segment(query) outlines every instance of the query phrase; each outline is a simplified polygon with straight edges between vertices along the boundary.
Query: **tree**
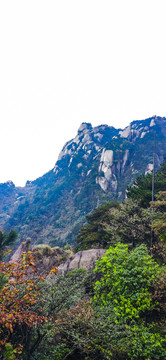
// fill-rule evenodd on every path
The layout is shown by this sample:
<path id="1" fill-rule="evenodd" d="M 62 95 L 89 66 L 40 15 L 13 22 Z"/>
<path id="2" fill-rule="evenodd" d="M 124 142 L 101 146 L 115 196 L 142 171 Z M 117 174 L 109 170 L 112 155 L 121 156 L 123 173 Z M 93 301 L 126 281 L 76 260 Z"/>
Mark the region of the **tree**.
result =
<path id="1" fill-rule="evenodd" d="M 127 245 L 119 243 L 115 247 L 111 246 L 106 252 L 100 261 L 98 261 L 95 270 L 96 273 L 101 273 L 101 279 L 95 283 L 95 298 L 101 305 L 105 305 L 111 302 L 114 304 L 114 310 L 118 317 L 131 318 L 136 317 L 140 312 L 151 308 L 151 295 L 148 289 L 151 286 L 154 276 L 160 277 L 161 273 L 160 268 L 149 255 L 145 245 L 140 245 L 130 252 Z"/>
<path id="2" fill-rule="evenodd" d="M 7 248 L 8 246 L 9 248 L 9 245 L 13 244 L 17 237 L 17 232 L 13 230 L 12 230 L 8 233 L 0 231 L 0 260 L 1 260 L 4 254 L 4 252 Z"/>
<path id="3" fill-rule="evenodd" d="M 77 249 L 82 250 L 97 247 L 101 247 L 108 248 L 109 245 L 117 243 L 119 241 L 130 244 L 133 247 L 140 243 L 147 243 L 150 247 L 150 226 L 152 218 L 151 211 L 146 209 L 141 208 L 138 202 L 130 199 L 123 203 L 108 203 L 96 209 L 92 214 L 87 217 L 88 224 L 82 227 L 80 231 L 77 239 L 78 245 Z"/>
<path id="4" fill-rule="evenodd" d="M 152 227 L 154 231 L 158 236 L 161 241 L 165 242 L 166 240 L 166 191 L 160 191 L 156 197 L 156 201 L 152 202 L 151 203 L 151 208 L 152 208 L 154 212 L 153 217 Z"/>
<path id="5" fill-rule="evenodd" d="M 152 198 L 152 175 L 150 174 L 146 174 L 148 175 L 141 175 L 138 177 L 136 179 L 133 185 L 127 187 L 127 198 L 139 201 L 140 205 L 141 206 L 146 208 L 147 207 L 148 207 L 150 202 Z"/>
<path id="6" fill-rule="evenodd" d="M 77 241 L 78 245 L 76 249 L 77 250 L 83 250 L 95 247 L 101 248 L 103 247 L 105 248 L 110 241 L 110 236 L 107 232 L 105 228 L 105 224 L 110 220 L 110 215 L 109 211 L 114 208 L 119 208 L 119 203 L 115 202 L 109 202 L 94 210 L 91 214 L 86 217 L 88 224 L 84 226 L 80 229 L 79 234 L 76 241 Z"/>
<path id="7" fill-rule="evenodd" d="M 166 344 L 164 328 L 165 328 L 165 302 L 166 274 L 165 269 L 159 266 L 149 254 L 147 248 L 142 244 L 129 252 L 128 246 L 120 243 L 114 247 L 110 247 L 101 260 L 97 262 L 95 272 L 101 277 L 95 284 L 95 292 L 94 301 L 101 309 L 109 307 L 110 317 L 111 322 L 127 329 L 129 333 L 127 337 L 119 334 L 119 345 L 117 342 L 117 348 L 123 344 L 123 350 L 125 348 L 129 359 L 161 359 L 166 359 Z"/>
<path id="8" fill-rule="evenodd" d="M 0 262 L 0 274 L 3 279 L 3 285 L 1 282 L 0 297 L 0 359 L 14 359 L 19 356 L 23 349 L 25 359 L 29 359 L 35 348 L 36 341 L 39 340 L 39 336 L 32 344 L 30 337 L 30 329 L 34 327 L 39 330 L 40 323 L 41 324 L 48 319 L 43 314 L 42 302 L 39 301 L 40 297 L 40 292 L 38 286 L 40 278 L 34 276 L 34 261 L 30 252 L 23 255 L 22 260 L 18 263 Z"/>
<path id="9" fill-rule="evenodd" d="M 151 199 L 152 199 L 152 174 L 148 174 L 146 175 L 142 175 L 136 178 L 136 179 L 133 185 L 128 187 L 127 190 L 127 197 L 132 199 L 135 200 L 139 201 L 141 207 L 149 207 Z M 161 191 L 166 191 L 166 162 L 163 162 L 160 167 L 158 171 L 156 171 L 155 178 L 155 182 L 154 186 L 155 194 L 157 194 Z"/>
<path id="10" fill-rule="evenodd" d="M 48 312 L 51 308 L 52 318 L 52 323 L 48 324 L 46 336 L 41 343 L 39 349 L 32 355 L 35 360 L 39 359 L 44 360 L 53 359 L 64 360 L 75 360 L 79 359 L 86 360 L 143 360 L 148 359 L 159 360 L 165 360 L 166 356 L 166 347 L 164 335 L 165 319 L 165 283 L 166 275 L 163 269 L 154 260 L 148 253 L 148 249 L 142 244 L 130 251 L 127 245 L 118 243 L 116 246 L 109 248 L 104 256 L 97 264 L 95 274 L 98 279 L 95 283 L 95 298 L 90 291 L 90 296 L 86 289 L 87 279 L 88 274 L 82 270 L 73 271 L 65 277 L 53 279 L 53 289 L 49 288 L 49 282 L 45 290 L 47 295 L 47 300 Z"/>

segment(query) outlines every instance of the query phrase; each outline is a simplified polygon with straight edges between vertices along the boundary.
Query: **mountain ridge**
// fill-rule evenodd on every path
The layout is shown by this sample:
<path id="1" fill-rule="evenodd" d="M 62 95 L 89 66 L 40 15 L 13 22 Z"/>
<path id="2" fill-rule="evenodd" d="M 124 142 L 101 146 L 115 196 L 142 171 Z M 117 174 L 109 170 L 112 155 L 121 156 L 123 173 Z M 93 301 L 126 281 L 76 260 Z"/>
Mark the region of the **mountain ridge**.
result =
<path id="1" fill-rule="evenodd" d="M 157 142 L 156 153 L 156 170 L 159 166 L 166 154 L 166 118 L 155 116 L 144 120 L 136 120 L 131 122 L 128 126 L 123 129 L 115 129 L 114 127 L 106 125 L 101 125 L 94 127 L 89 123 L 83 122 L 80 126 L 76 136 L 65 144 L 60 153 L 54 168 L 34 181 L 27 181 L 26 186 L 22 188 L 16 186 L 11 182 L 0 185 L 0 227 L 3 227 L 5 231 L 15 228 L 19 231 L 21 240 L 29 235 L 35 243 L 40 243 L 45 242 L 55 245 L 61 245 L 67 242 L 73 243 L 80 227 L 85 221 L 85 216 L 95 208 L 109 200 L 117 200 L 121 201 L 125 199 L 126 187 L 134 182 L 135 178 L 142 173 L 151 172 L 153 167 L 154 133 L 156 133 Z"/>

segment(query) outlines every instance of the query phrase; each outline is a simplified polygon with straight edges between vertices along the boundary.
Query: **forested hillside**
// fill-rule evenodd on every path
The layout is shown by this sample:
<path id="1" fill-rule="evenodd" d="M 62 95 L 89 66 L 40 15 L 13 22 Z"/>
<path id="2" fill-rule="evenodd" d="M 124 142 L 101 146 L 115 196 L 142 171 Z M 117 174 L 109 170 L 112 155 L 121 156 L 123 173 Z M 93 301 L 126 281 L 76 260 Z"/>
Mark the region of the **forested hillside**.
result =
<path id="1" fill-rule="evenodd" d="M 47 360 L 148 360 L 166 360 L 166 354 L 166 161 L 155 174 L 155 200 L 151 203 L 152 174 L 142 175 L 135 180 L 134 186 L 128 188 L 128 199 L 124 202 L 109 202 L 99 207 L 87 217 L 87 224 L 80 229 L 77 239 L 77 247 L 75 251 L 94 248 L 107 248 L 104 256 L 96 262 L 94 271 L 88 271 L 82 269 L 74 270 L 63 275 L 57 273 L 58 269 L 54 266 L 47 277 L 39 276 L 36 271 L 35 260 L 35 252 L 24 253 L 19 263 L 6 262 L 0 261 L 0 359 Z M 1 258 L 11 241 L 14 241 L 14 234 L 7 234 L 1 233 Z M 53 253 L 52 249 L 47 246 L 44 252 Z M 42 247 L 34 251 L 40 251 L 40 258 L 44 251 Z M 67 251 L 71 251 L 70 245 Z"/>
<path id="2" fill-rule="evenodd" d="M 19 232 L 20 241 L 27 237 L 31 237 L 34 243 L 45 243 L 62 246 L 67 243 L 74 244 L 79 229 L 86 221 L 85 217 L 97 207 L 109 201 L 122 201 L 125 199 L 127 186 L 132 185 L 138 175 L 152 172 L 153 166 L 154 136 L 156 133 L 156 145 L 155 168 L 158 169 L 166 154 L 166 119 L 155 116 L 148 119 L 140 121 L 134 121 L 127 127 L 123 130 L 114 128 L 107 125 L 98 126 L 93 128 L 91 124 L 85 122 L 81 125 L 75 138 L 66 143 L 60 154 L 54 168 L 42 177 L 32 182 L 28 181 L 24 188 L 16 188 L 12 182 L 0 185 L 0 227 L 7 231 L 9 231 L 14 228 Z"/>

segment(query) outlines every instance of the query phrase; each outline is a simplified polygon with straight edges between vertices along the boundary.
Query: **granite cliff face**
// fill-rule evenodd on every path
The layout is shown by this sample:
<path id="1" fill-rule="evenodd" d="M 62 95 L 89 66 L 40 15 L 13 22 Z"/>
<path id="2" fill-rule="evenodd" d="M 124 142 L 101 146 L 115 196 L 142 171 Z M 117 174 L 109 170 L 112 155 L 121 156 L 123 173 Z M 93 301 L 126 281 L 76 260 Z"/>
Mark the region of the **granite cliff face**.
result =
<path id="1" fill-rule="evenodd" d="M 75 138 L 65 144 L 53 169 L 42 177 L 32 182 L 28 182 L 21 190 L 12 185 L 11 194 L 5 194 L 1 190 L 7 184 L 0 184 L 0 225 L 6 230 L 13 228 L 17 228 L 22 239 L 28 236 L 32 238 L 34 243 L 49 243 L 53 245 L 61 245 L 67 242 L 73 243 L 80 227 L 85 221 L 85 216 L 95 208 L 109 200 L 124 200 L 127 185 L 131 185 L 138 175 L 144 173 L 151 172 L 153 168 L 154 134 L 156 134 L 156 168 L 158 168 L 163 159 L 166 154 L 166 118 L 155 117 L 140 121 L 133 121 L 129 126 L 124 129 L 117 129 L 104 125 L 98 126 L 93 128 L 91 124 L 87 123 L 82 123 Z"/>

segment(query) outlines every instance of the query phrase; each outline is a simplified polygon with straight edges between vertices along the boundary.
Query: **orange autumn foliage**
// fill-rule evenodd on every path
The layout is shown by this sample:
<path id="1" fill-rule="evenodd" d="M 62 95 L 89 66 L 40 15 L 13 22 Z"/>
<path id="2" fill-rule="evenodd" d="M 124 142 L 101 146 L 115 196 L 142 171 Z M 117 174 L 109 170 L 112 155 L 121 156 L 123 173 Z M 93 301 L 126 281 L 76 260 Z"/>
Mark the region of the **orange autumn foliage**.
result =
<path id="1" fill-rule="evenodd" d="M 40 296 L 39 286 L 38 288 L 39 281 L 44 281 L 44 279 L 36 275 L 35 264 L 31 252 L 23 254 L 21 261 L 18 263 L 4 262 L 0 262 L 0 278 L 1 282 L 0 293 L 0 355 L 3 354 L 4 350 L 10 344 L 10 340 L 11 336 L 15 330 L 15 328 L 24 324 L 28 327 L 38 327 L 38 325 L 47 321 L 47 317 L 43 315 L 43 309 L 41 305 L 41 300 L 38 304 L 38 300 Z M 13 353 L 20 353 L 21 344 L 17 344 L 19 345 L 13 349 Z"/>

